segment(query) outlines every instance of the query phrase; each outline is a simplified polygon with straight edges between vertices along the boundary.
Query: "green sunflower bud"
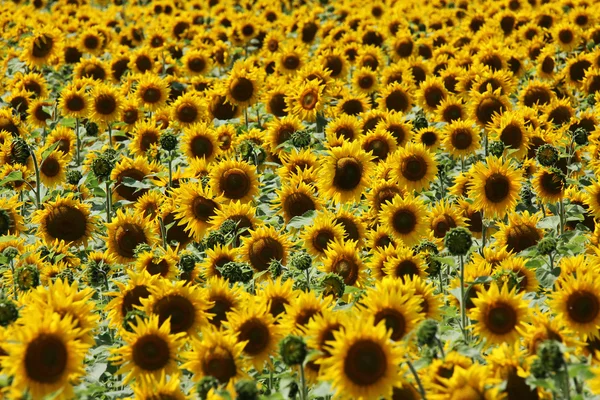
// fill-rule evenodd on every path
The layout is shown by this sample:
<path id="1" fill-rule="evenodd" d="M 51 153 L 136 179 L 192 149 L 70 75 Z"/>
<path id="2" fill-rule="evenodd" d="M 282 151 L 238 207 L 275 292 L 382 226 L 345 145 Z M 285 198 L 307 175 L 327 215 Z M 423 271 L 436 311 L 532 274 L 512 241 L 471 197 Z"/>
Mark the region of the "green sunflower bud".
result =
<path id="1" fill-rule="evenodd" d="M 422 347 L 427 346 L 433 347 L 435 344 L 436 337 L 438 330 L 437 323 L 433 320 L 428 319 L 424 321 L 420 324 L 416 334 L 417 338 L 418 345 Z"/>
<path id="2" fill-rule="evenodd" d="M 209 233 L 204 240 L 205 248 L 208 249 L 212 249 L 218 245 L 225 245 L 226 241 L 225 237 L 221 231 L 217 230 L 213 230 L 215 231 L 210 231 Z"/>
<path id="3" fill-rule="evenodd" d="M 40 275 L 38 270 L 35 266 L 29 265 L 24 266 L 16 269 L 15 272 L 16 283 L 18 288 L 23 291 L 26 291 L 33 288 L 37 287 L 40 283 Z"/>
<path id="4" fill-rule="evenodd" d="M 498 157 L 502 157 L 503 153 L 504 153 L 505 147 L 504 143 L 501 141 L 491 141 L 488 147 L 488 153 L 492 155 Z"/>
<path id="5" fill-rule="evenodd" d="M 177 136 L 172 133 L 168 132 L 161 134 L 160 140 L 160 144 L 161 146 L 164 150 L 169 152 L 175 150 L 177 146 L 178 142 L 178 140 Z"/>
<path id="6" fill-rule="evenodd" d="M 206 400 L 211 389 L 217 389 L 219 386 L 219 381 L 215 377 L 211 376 L 204 376 L 198 383 L 196 386 L 196 390 L 200 399 L 202 400 Z"/>
<path id="7" fill-rule="evenodd" d="M 9 163 L 12 165 L 16 164 L 27 165 L 28 160 L 31 155 L 31 151 L 28 145 L 24 139 L 20 137 L 14 137 L 12 141 L 10 149 L 10 158 Z"/>
<path id="8" fill-rule="evenodd" d="M 539 163 L 543 166 L 549 167 L 555 165 L 559 158 L 559 151 L 553 146 L 549 144 L 544 144 L 539 147 L 536 152 L 536 157 Z"/>
<path id="9" fill-rule="evenodd" d="M 564 360 L 562 352 L 559 345 L 556 341 L 552 340 L 548 340 L 539 345 L 537 352 L 537 355 L 541 362 L 544 366 L 547 372 L 557 372 L 561 370 L 564 364 Z"/>
<path id="10" fill-rule="evenodd" d="M 253 276 L 253 271 L 249 264 L 241 262 L 229 262 L 221 267 L 216 268 L 221 274 L 224 278 L 230 281 L 230 283 L 240 282 L 245 283 L 249 282 Z"/>
<path id="11" fill-rule="evenodd" d="M 180 256 L 179 262 L 179 266 L 182 271 L 187 272 L 193 271 L 199 261 L 199 258 L 195 255 L 191 253 L 185 253 Z"/>
<path id="12" fill-rule="evenodd" d="M 17 306 L 14 302 L 9 299 L 5 298 L 0 298 L 0 325 L 5 327 L 9 325 L 17 319 L 19 315 Z"/>
<path id="13" fill-rule="evenodd" d="M 582 146 L 587 144 L 588 142 L 588 132 L 583 128 L 577 128 L 573 133 L 573 139 L 576 144 Z"/>
<path id="14" fill-rule="evenodd" d="M 18 249 L 17 249 L 14 247 L 10 246 L 5 249 L 2 254 L 10 261 L 14 259 L 19 253 Z"/>
<path id="15" fill-rule="evenodd" d="M 283 266 L 280 261 L 276 260 L 272 260 L 269 265 L 268 270 L 274 279 L 278 277 L 282 274 L 283 270 Z"/>
<path id="16" fill-rule="evenodd" d="M 307 347 L 302 338 L 302 337 L 291 335 L 289 335 L 280 342 L 279 347 L 279 351 L 283 361 L 287 366 L 299 365 L 303 363 L 306 357 L 307 353 Z"/>
<path id="17" fill-rule="evenodd" d="M 140 256 L 140 255 L 144 253 L 150 252 L 152 251 L 152 247 L 146 243 L 141 243 L 137 245 L 134 250 L 134 257 L 136 258 Z"/>
<path id="18" fill-rule="evenodd" d="M 99 181 L 104 181 L 109 178 L 114 166 L 112 162 L 105 156 L 101 155 L 97 157 L 92 161 L 92 170 L 95 175 Z"/>
<path id="19" fill-rule="evenodd" d="M 55 277 L 55 279 L 61 280 L 65 280 L 70 284 L 72 284 L 75 280 L 73 269 L 69 268 L 64 268 L 63 270 L 58 273 Z"/>
<path id="20" fill-rule="evenodd" d="M 312 258 L 307 252 L 303 251 L 299 251 L 294 253 L 290 259 L 290 267 L 303 271 L 311 268 L 312 264 Z"/>
<path id="21" fill-rule="evenodd" d="M 87 135 L 92 136 L 97 136 L 99 131 L 99 129 L 97 124 L 93 122 L 88 120 L 84 125 Z"/>
<path id="22" fill-rule="evenodd" d="M 311 143 L 312 138 L 310 132 L 307 130 L 300 130 L 294 132 L 291 137 L 291 141 L 293 146 L 301 149 L 309 147 Z"/>
<path id="23" fill-rule="evenodd" d="M 322 288 L 324 297 L 331 295 L 336 298 L 339 298 L 343 296 L 345 291 L 345 285 L 344 281 L 342 277 L 334 273 L 328 273 L 321 278 L 320 283 L 320 287 Z"/>
<path id="24" fill-rule="evenodd" d="M 82 174 L 80 171 L 72 169 L 68 171 L 66 175 L 67 181 L 69 184 L 73 185 L 77 185 L 82 178 Z"/>
<path id="25" fill-rule="evenodd" d="M 537 246 L 538 250 L 539 253 L 543 255 L 549 255 L 556 251 L 557 247 L 557 241 L 554 237 L 550 236 L 546 236 L 538 242 Z"/>
<path id="26" fill-rule="evenodd" d="M 257 400 L 258 398 L 259 392 L 255 381 L 253 380 L 244 379 L 239 381 L 235 384 L 235 389 L 237 396 L 237 400 Z"/>
<path id="27" fill-rule="evenodd" d="M 461 255 L 463 256 L 467 254 L 470 249 L 472 245 L 472 237 L 470 232 L 466 229 L 462 227 L 457 227 L 449 230 L 444 239 L 444 243 L 446 247 L 452 255 L 456 256 Z"/>
<path id="28" fill-rule="evenodd" d="M 234 221 L 230 219 L 224 221 L 221 225 L 220 230 L 224 235 L 228 235 L 234 233 L 237 227 L 237 223 Z"/>

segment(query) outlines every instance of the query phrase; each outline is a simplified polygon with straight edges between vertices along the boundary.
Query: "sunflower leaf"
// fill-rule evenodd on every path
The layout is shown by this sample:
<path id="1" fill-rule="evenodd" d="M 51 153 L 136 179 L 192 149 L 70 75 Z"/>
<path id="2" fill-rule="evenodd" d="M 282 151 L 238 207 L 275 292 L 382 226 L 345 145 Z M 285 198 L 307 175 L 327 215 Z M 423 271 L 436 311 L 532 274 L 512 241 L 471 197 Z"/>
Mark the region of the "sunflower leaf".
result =
<path id="1" fill-rule="evenodd" d="M 0 182 L 0 186 L 3 186 L 8 183 L 16 181 L 20 181 L 23 180 L 23 176 L 21 171 L 14 171 L 10 173 L 1 181 Z"/>
<path id="2" fill-rule="evenodd" d="M 44 152 L 42 152 L 40 164 L 60 145 L 60 141 L 57 141 L 46 149 Z"/>
<path id="3" fill-rule="evenodd" d="M 309 210 L 301 216 L 297 216 L 293 218 L 288 222 L 287 227 L 289 231 L 289 228 L 294 228 L 299 229 L 307 225 L 310 225 L 313 221 L 316 214 L 317 213 L 313 210 Z"/>

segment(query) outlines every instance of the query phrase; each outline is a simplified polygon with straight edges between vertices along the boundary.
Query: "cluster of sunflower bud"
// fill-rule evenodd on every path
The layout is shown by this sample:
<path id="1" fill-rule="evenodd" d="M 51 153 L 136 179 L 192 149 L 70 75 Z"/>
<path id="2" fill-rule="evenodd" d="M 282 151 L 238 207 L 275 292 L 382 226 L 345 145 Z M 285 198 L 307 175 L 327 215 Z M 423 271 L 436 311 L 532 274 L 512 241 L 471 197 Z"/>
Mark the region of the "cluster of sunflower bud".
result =
<path id="1" fill-rule="evenodd" d="M 262 164 L 266 161 L 267 155 L 266 151 L 258 144 L 250 140 L 244 140 L 236 147 L 236 152 L 240 157 L 244 161 L 250 164 L 258 166 Z"/>
<path id="2" fill-rule="evenodd" d="M 112 149 L 108 149 L 103 152 L 97 155 L 92 162 L 92 171 L 100 183 L 101 182 L 108 180 L 117 162 L 118 154 L 116 150 Z"/>

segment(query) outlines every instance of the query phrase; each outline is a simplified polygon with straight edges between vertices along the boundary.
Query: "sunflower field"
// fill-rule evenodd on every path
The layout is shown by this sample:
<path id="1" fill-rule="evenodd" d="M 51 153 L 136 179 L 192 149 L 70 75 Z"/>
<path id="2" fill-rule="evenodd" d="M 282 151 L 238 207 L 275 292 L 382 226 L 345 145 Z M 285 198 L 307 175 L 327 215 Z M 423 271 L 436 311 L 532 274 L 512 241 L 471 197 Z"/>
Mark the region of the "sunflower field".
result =
<path id="1" fill-rule="evenodd" d="M 600 188 L 600 21 L 600 2 L 588 0 L 4 0 L 0 8 L 0 399 L 268 400 L 309 399 L 475 400 L 600 399 Z"/>

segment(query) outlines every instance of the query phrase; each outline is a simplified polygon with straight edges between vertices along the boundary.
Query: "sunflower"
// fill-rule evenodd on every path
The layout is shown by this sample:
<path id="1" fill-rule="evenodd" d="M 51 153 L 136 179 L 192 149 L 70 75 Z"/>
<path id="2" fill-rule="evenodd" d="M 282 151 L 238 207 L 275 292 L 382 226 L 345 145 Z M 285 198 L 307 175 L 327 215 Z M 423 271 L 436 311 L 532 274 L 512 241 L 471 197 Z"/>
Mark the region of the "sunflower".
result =
<path id="1" fill-rule="evenodd" d="M 314 188 L 303 182 L 302 182 L 295 179 L 287 184 L 283 184 L 281 189 L 276 191 L 277 197 L 274 202 L 274 206 L 280 209 L 286 223 L 290 222 L 295 217 L 299 217 L 310 211 L 316 211 L 322 208 L 322 203 L 316 194 Z"/>
<path id="2" fill-rule="evenodd" d="M 281 161 L 282 167 L 278 168 L 277 173 L 282 181 L 289 181 L 299 173 L 313 169 L 317 166 L 318 158 L 311 149 L 298 150 L 294 148 L 290 153 L 282 152 L 279 157 Z"/>
<path id="3" fill-rule="evenodd" d="M 416 131 L 413 140 L 414 142 L 419 143 L 423 145 L 431 152 L 435 152 L 441 144 L 441 134 L 438 128 L 437 129 L 435 126 L 422 128 Z"/>
<path id="4" fill-rule="evenodd" d="M 468 119 L 466 120 L 456 120 L 446 125 L 444 129 L 444 138 L 442 142 L 447 152 L 456 157 L 466 157 L 474 153 L 478 149 L 480 148 L 480 135 L 479 131 L 475 126 L 474 121 Z"/>
<path id="5" fill-rule="evenodd" d="M 75 246 L 87 243 L 94 233 L 97 217 L 91 216 L 90 206 L 82 203 L 74 198 L 73 193 L 63 197 L 59 196 L 53 201 L 46 202 L 44 210 L 37 210 L 32 219 L 32 223 L 39 224 L 39 233 L 49 245 L 56 239 L 68 242 Z"/>
<path id="6" fill-rule="evenodd" d="M 230 220 L 236 223 L 236 235 L 242 236 L 246 236 L 250 234 L 249 230 L 255 230 L 260 225 L 261 221 L 256 216 L 256 209 L 251 205 L 246 203 L 242 203 L 238 201 L 233 201 L 228 204 L 223 204 L 219 210 L 216 210 L 216 213 L 211 222 L 215 228 L 218 227 L 220 228 L 225 221 Z"/>
<path id="7" fill-rule="evenodd" d="M 477 163 L 474 168 L 472 175 L 472 182 L 469 191 L 469 197 L 473 199 L 473 206 L 478 209 L 483 211 L 484 217 L 502 217 L 506 215 L 508 211 L 513 209 L 516 205 L 522 182 L 522 175 L 508 161 L 504 162 L 496 157 L 491 156 L 486 158 L 486 163 Z"/>
<path id="8" fill-rule="evenodd" d="M 517 292 L 533 292 L 537 291 L 539 283 L 536 277 L 536 273 L 535 269 L 526 267 L 527 259 L 522 257 L 510 256 L 501 261 L 495 268 L 493 273 L 497 280 L 505 279 L 509 273 L 514 275 L 518 281 L 517 286 Z M 515 278 L 510 277 L 507 283 L 512 284 L 511 280 Z"/>
<path id="9" fill-rule="evenodd" d="M 561 201 L 564 196 L 566 181 L 566 177 L 561 171 L 556 168 L 541 168 L 536 173 L 533 179 L 532 183 L 536 193 L 542 202 L 547 203 L 555 203 Z"/>
<path id="10" fill-rule="evenodd" d="M 368 94 L 378 91 L 378 79 L 377 75 L 372 70 L 368 68 L 363 67 L 358 70 L 354 72 L 352 79 L 353 86 L 357 91 L 362 92 Z"/>
<path id="11" fill-rule="evenodd" d="M 310 80 L 305 82 L 297 87 L 291 88 L 291 92 L 286 97 L 286 102 L 287 106 L 286 111 L 290 114 L 294 115 L 304 121 L 313 122 L 317 120 L 317 113 L 323 109 L 325 103 L 323 91 L 323 86 L 321 86 L 317 80 Z"/>
<path id="12" fill-rule="evenodd" d="M 107 292 L 106 295 L 113 297 L 108 304 L 105 309 L 108 314 L 109 322 L 109 326 L 116 328 L 124 328 L 130 313 L 136 311 L 136 307 L 142 307 L 141 300 L 150 296 L 150 292 L 149 288 L 155 284 L 159 278 L 158 276 L 152 276 L 146 271 L 139 272 L 130 269 L 125 271 L 128 279 L 124 282 L 114 281 L 115 285 L 117 286 L 118 290 L 114 292 Z"/>
<path id="13" fill-rule="evenodd" d="M 267 270 L 271 261 L 276 260 L 285 265 L 290 247 L 290 243 L 286 234 L 280 233 L 272 226 L 261 226 L 256 229 L 251 231 L 249 236 L 243 238 L 243 245 L 241 252 L 245 260 L 250 263 L 253 269 L 258 272 Z"/>
<path id="14" fill-rule="evenodd" d="M 11 357 L 0 357 L 4 374 L 13 377 L 11 389 L 19 393 L 27 391 L 35 398 L 43 398 L 59 391 L 61 392 L 54 398 L 64 400 L 74 397 L 71 381 L 85 374 L 83 361 L 89 345 L 76 339 L 80 329 L 76 327 L 76 322 L 68 316 L 62 317 L 48 309 L 39 313 L 35 318 L 27 319 L 25 324 L 19 329 L 15 329 L 12 333 L 15 340 L 9 340 L 3 343 L 2 347 Z"/>
<path id="15" fill-rule="evenodd" d="M 555 42 L 560 48 L 566 52 L 569 52 L 573 50 L 580 44 L 581 40 L 581 34 L 579 28 L 566 21 L 560 23 L 553 26 L 552 31 L 553 37 L 555 38 Z"/>
<path id="16" fill-rule="evenodd" d="M 384 129 L 377 129 L 373 130 L 370 130 L 366 133 L 361 135 L 360 142 L 361 142 L 361 146 L 365 152 L 371 153 L 374 157 L 375 162 L 385 161 L 391 153 L 395 152 L 397 147 L 397 142 L 390 132 Z M 381 122 L 377 125 L 381 124 Z"/>
<path id="17" fill-rule="evenodd" d="M 554 318 L 536 308 L 533 312 L 531 322 L 527 324 L 525 332 L 523 332 L 524 343 L 525 347 L 530 355 L 536 355 L 540 344 L 548 340 L 555 340 L 566 345 L 568 348 L 585 345 L 580 342 L 573 331 L 563 324 L 561 318 Z"/>
<path id="18" fill-rule="evenodd" d="M 268 305 L 253 298 L 253 302 L 247 307 L 234 310 L 228 314 L 227 321 L 225 325 L 228 331 L 233 333 L 237 338 L 238 342 L 245 344 L 243 354 L 250 359 L 254 367 L 257 371 L 261 371 L 266 365 L 271 365 L 270 356 L 274 355 L 277 351 L 277 344 L 284 334 L 283 327 L 277 323 L 275 319 L 269 312 Z"/>
<path id="19" fill-rule="evenodd" d="M 292 138 L 292 135 L 297 132 L 304 130 L 305 128 L 301 120 L 294 116 L 285 116 L 279 119 L 275 119 L 267 123 L 266 136 L 270 151 L 280 157 L 286 157 L 286 151 L 281 145 Z"/>
<path id="20" fill-rule="evenodd" d="M 287 280 L 283 282 L 281 276 L 274 281 L 270 279 L 266 280 L 258 289 L 257 287 L 256 297 L 267 305 L 270 314 L 279 321 L 285 315 L 287 310 L 286 306 L 290 305 L 297 296 L 298 292 L 293 289 L 293 280 Z"/>
<path id="21" fill-rule="evenodd" d="M 194 340 L 192 343 L 192 350 L 188 351 L 182 353 L 182 358 L 187 361 L 181 367 L 192 372 L 194 381 L 199 381 L 205 376 L 211 376 L 218 380 L 219 383 L 224 384 L 237 381 L 245 376 L 246 363 L 242 357 L 242 354 L 245 346 L 245 342 L 239 342 L 235 336 L 229 332 L 225 333 L 220 331 L 206 329 L 208 330 L 203 331 L 202 340 Z"/>
<path id="22" fill-rule="evenodd" d="M 478 364 L 473 364 L 466 368 L 459 365 L 453 366 L 450 378 L 439 377 L 440 383 L 434 387 L 441 392 L 435 399 L 451 399 L 452 397 L 461 398 L 494 399 L 498 398 L 498 389 L 493 386 L 501 381 L 491 375 L 491 373 L 486 366 Z"/>
<path id="23" fill-rule="evenodd" d="M 139 81 L 136 90 L 135 95 L 142 107 L 151 112 L 156 110 L 165 106 L 169 96 L 169 87 L 166 81 L 157 77 L 157 76 L 149 74 L 144 74 Z"/>
<path id="24" fill-rule="evenodd" d="M 41 99 L 37 99 L 32 101 L 29 105 L 27 112 L 27 122 L 32 126 L 38 128 L 42 128 L 46 127 L 48 121 L 53 117 L 49 114 L 46 110 L 53 105 L 49 101 Z"/>
<path id="25" fill-rule="evenodd" d="M 243 161 L 223 160 L 214 166 L 210 174 L 210 185 L 214 193 L 222 196 L 231 201 L 239 201 L 242 203 L 249 203 L 258 193 L 258 186 L 259 184 L 257 176 L 256 167 Z"/>
<path id="26" fill-rule="evenodd" d="M 328 342 L 331 357 L 325 360 L 321 366 L 323 379 L 332 381 L 332 387 L 335 392 L 335 396 L 342 399 L 360 399 L 386 397 L 390 398 L 397 379 L 399 365 L 402 359 L 402 348 L 389 340 L 391 332 L 386 332 L 385 322 L 381 321 L 378 325 L 366 322 L 360 330 L 348 329 L 341 329 L 333 333 L 334 340 Z"/>
<path id="27" fill-rule="evenodd" d="M 200 241 L 204 235 L 205 231 L 211 226 L 210 219 L 215 215 L 215 211 L 219 209 L 222 198 L 213 196 L 209 189 L 205 189 L 200 183 L 184 183 L 178 188 L 174 190 L 172 195 L 177 205 L 175 213 L 180 225 L 186 225 L 185 229 L 191 233 L 196 241 Z"/>
<path id="28" fill-rule="evenodd" d="M 494 116 L 499 115 L 510 109 L 510 103 L 508 98 L 501 93 L 501 88 L 499 88 L 494 91 L 489 90 L 483 93 L 480 93 L 476 91 L 471 92 L 472 94 L 470 109 L 472 118 L 480 125 L 484 127 L 492 122 Z"/>
<path id="29" fill-rule="evenodd" d="M 120 119 L 123 99 L 119 91 L 114 87 L 107 84 L 99 84 L 101 83 L 95 85 L 90 93 L 91 103 L 89 109 L 89 118 L 93 121 L 99 124 L 102 123 L 109 124 Z"/>
<path id="30" fill-rule="evenodd" d="M 184 128 L 195 123 L 201 122 L 206 119 L 207 115 L 206 105 L 204 99 L 194 92 L 187 92 L 178 97 L 171 105 L 171 118 Z"/>
<path id="31" fill-rule="evenodd" d="M 149 219 L 140 215 L 134 215 L 131 211 L 124 212 L 118 208 L 116 215 L 112 222 L 106 225 L 107 229 L 107 237 L 106 239 L 108 252 L 116 258 L 121 263 L 127 263 L 135 260 L 135 251 L 137 245 L 144 244 L 152 245 L 156 239 L 156 233 Z"/>
<path id="32" fill-rule="evenodd" d="M 183 130 L 184 134 L 182 140 L 181 148 L 184 153 L 189 159 L 200 158 L 204 158 L 209 164 L 220 152 L 219 141 L 215 131 L 205 123 L 199 123 L 188 126 Z"/>
<path id="33" fill-rule="evenodd" d="M 596 337 L 599 331 L 600 311 L 600 283 L 595 278 L 593 273 L 586 273 L 575 276 L 567 276 L 557 281 L 557 288 L 553 293 L 552 299 L 549 303 L 550 308 L 555 311 L 558 319 L 563 325 L 579 335 L 584 341 L 590 337 Z"/>
<path id="34" fill-rule="evenodd" d="M 32 68 L 39 67 L 52 63 L 61 53 L 61 49 L 62 45 L 60 35 L 60 31 L 56 28 L 45 27 L 40 29 L 36 29 L 33 34 L 25 39 L 22 46 L 22 60 Z"/>
<path id="35" fill-rule="evenodd" d="M 188 396 L 185 395 L 180 388 L 181 384 L 180 378 L 176 375 L 172 375 L 167 382 L 165 373 L 164 372 L 160 374 L 160 378 L 155 378 L 151 375 L 145 377 L 145 381 L 136 383 L 131 386 L 136 400 L 153 400 L 157 395 L 160 398 L 167 398 L 173 400 L 187 400 Z"/>
<path id="36" fill-rule="evenodd" d="M 367 179 L 373 170 L 372 157 L 361 148 L 358 142 L 345 143 L 340 147 L 330 149 L 327 156 L 320 166 L 319 183 L 319 188 L 324 195 L 336 202 L 342 202 L 355 201 L 359 199 L 367 183 Z"/>
<path id="37" fill-rule="evenodd" d="M 284 117 L 288 115 L 287 108 L 286 98 L 288 94 L 287 87 L 282 84 L 278 84 L 264 91 L 263 100 L 267 112 L 278 118 Z"/>
<path id="38" fill-rule="evenodd" d="M 330 311 L 333 307 L 333 297 L 329 296 L 325 297 L 314 292 L 302 292 L 290 293 L 289 289 L 284 292 L 280 284 L 279 291 L 284 293 L 291 297 L 285 298 L 280 293 L 277 304 L 272 302 L 275 296 L 271 295 L 271 306 L 270 311 L 272 314 L 276 311 L 282 315 L 280 322 L 284 327 L 284 331 L 293 334 L 304 334 L 311 319 L 325 312 Z M 283 307 L 284 311 L 280 312 Z M 285 300 L 289 301 L 286 304 Z"/>
<path id="39" fill-rule="evenodd" d="M 365 266 L 360 257 L 357 248 L 357 242 L 350 240 L 345 240 L 333 239 L 324 250 L 325 256 L 323 260 L 323 264 L 319 269 L 325 273 L 334 273 L 343 279 L 345 285 L 350 286 L 363 287 L 367 278 Z"/>
<path id="40" fill-rule="evenodd" d="M 425 271 L 426 267 L 423 257 L 418 253 L 415 254 L 410 248 L 400 245 L 395 247 L 395 253 L 390 257 L 386 259 L 383 265 L 383 275 L 395 278 L 407 278 L 418 277 L 425 278 L 427 274 Z"/>
<path id="41" fill-rule="evenodd" d="M 437 176 L 437 164 L 432 154 L 421 144 L 407 143 L 404 147 L 400 148 L 395 154 L 391 156 L 389 163 L 392 168 L 391 175 L 393 179 L 397 181 L 401 188 L 410 191 L 420 191 L 428 188 L 431 182 Z"/>
<path id="42" fill-rule="evenodd" d="M 508 214 L 508 224 L 499 223 L 499 229 L 495 236 L 497 241 L 497 245 L 501 247 L 506 246 L 509 252 L 518 253 L 532 246 L 534 246 L 543 238 L 543 231 L 536 226 L 541 219 L 541 215 L 537 214 L 531 214 L 527 211 L 520 213 L 512 212 Z"/>
<path id="43" fill-rule="evenodd" d="M 361 133 L 361 126 L 357 117 L 349 115 L 343 114 L 329 122 L 325 130 L 327 145 L 330 147 L 341 146 L 346 141 L 351 142 L 357 139 Z"/>
<path id="44" fill-rule="evenodd" d="M 467 111 L 465 106 L 462 100 L 458 97 L 449 95 L 446 99 L 441 102 L 436 112 L 437 118 L 439 121 L 448 123 L 448 124 L 458 120 L 463 120 L 467 119 Z"/>
<path id="45" fill-rule="evenodd" d="M 261 86 L 265 76 L 260 68 L 255 68 L 251 62 L 245 61 L 246 62 L 238 61 L 234 65 L 227 79 L 224 84 L 226 85 L 227 100 L 231 103 L 243 108 L 253 105 L 259 99 Z"/>
<path id="46" fill-rule="evenodd" d="M 0 236 L 10 235 L 19 236 L 24 230 L 24 219 L 18 211 L 22 206 L 24 204 L 18 201 L 18 196 L 16 195 L 10 198 L 2 197 L 0 199 Z"/>
<path id="47" fill-rule="evenodd" d="M 209 54 L 206 50 L 200 49 L 192 49 L 187 51 L 181 59 L 185 72 L 189 75 L 193 76 L 206 74 L 210 72 L 212 68 L 212 61 Z"/>
<path id="48" fill-rule="evenodd" d="M 206 280 L 207 300 L 212 304 L 207 313 L 212 314 L 209 323 L 217 329 L 221 328 L 223 323 L 227 322 L 230 317 L 232 312 L 236 311 L 243 303 L 243 290 L 242 286 L 237 284 L 230 286 L 228 281 L 220 277 L 214 276 Z"/>
<path id="49" fill-rule="evenodd" d="M 305 60 L 305 49 L 299 46 L 286 45 L 282 45 L 278 52 L 277 63 L 277 69 L 283 74 L 292 74 L 299 70 L 304 66 Z"/>
<path id="50" fill-rule="evenodd" d="M 134 269 L 138 271 L 147 271 L 152 276 L 156 275 L 169 280 L 174 279 L 177 275 L 177 264 L 179 260 L 175 251 L 172 248 L 168 247 L 166 249 L 156 248 L 149 251 L 145 251 L 136 253 L 136 259 Z"/>
<path id="51" fill-rule="evenodd" d="M 444 305 L 444 298 L 439 294 L 435 294 L 435 284 L 432 282 L 428 282 L 424 279 L 418 276 L 409 277 L 408 275 L 403 278 L 405 285 L 409 287 L 409 290 L 414 290 L 414 293 L 420 301 L 421 313 L 425 319 L 440 319 L 441 315 L 440 311 L 443 303 Z"/>
<path id="52" fill-rule="evenodd" d="M 371 190 L 367 195 L 367 199 L 370 206 L 370 211 L 371 215 L 376 216 L 380 212 L 382 205 L 392 201 L 394 197 L 398 195 L 402 196 L 406 195 L 406 191 L 400 187 L 397 183 L 393 181 L 381 180 L 380 182 L 375 184 Z"/>
<path id="53" fill-rule="evenodd" d="M 332 116 L 337 116 L 343 114 L 350 116 L 357 116 L 370 109 L 370 105 L 367 97 L 364 93 L 349 91 L 345 91 L 342 97 L 338 102 L 336 108 L 329 108 L 329 112 L 333 114 Z"/>
<path id="54" fill-rule="evenodd" d="M 385 204 L 382 207 L 378 217 L 379 221 L 388 231 L 393 232 L 394 236 L 402 240 L 406 246 L 412 246 L 418 243 L 425 235 L 427 223 L 426 216 L 426 210 L 422 201 L 410 195 L 403 197 L 395 196 L 391 203 Z"/>
<path id="55" fill-rule="evenodd" d="M 417 98 L 420 105 L 426 110 L 431 112 L 435 111 L 442 102 L 447 98 L 448 94 L 442 80 L 436 77 L 428 77 L 425 81 L 421 83 L 418 91 Z"/>
<path id="56" fill-rule="evenodd" d="M 44 158 L 41 156 L 46 149 L 42 148 L 37 151 L 37 160 L 40 160 L 39 170 L 40 174 L 40 178 L 43 184 L 50 188 L 52 188 L 66 181 L 66 169 L 69 159 L 64 153 L 58 150 L 52 152 Z"/>
<path id="57" fill-rule="evenodd" d="M 449 230 L 458 226 L 465 226 L 465 220 L 459 207 L 443 199 L 430 208 L 429 226 L 434 237 L 438 239 L 443 239 Z"/>
<path id="58" fill-rule="evenodd" d="M 125 157 L 118 162 L 111 173 L 110 179 L 115 183 L 115 187 L 113 193 L 114 200 L 126 200 L 135 202 L 149 190 L 146 188 L 139 188 L 128 186 L 124 183 L 125 178 L 129 178 L 142 183 L 146 177 L 152 173 L 152 167 L 144 157 L 137 157 L 133 159 Z"/>

